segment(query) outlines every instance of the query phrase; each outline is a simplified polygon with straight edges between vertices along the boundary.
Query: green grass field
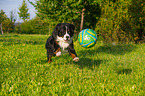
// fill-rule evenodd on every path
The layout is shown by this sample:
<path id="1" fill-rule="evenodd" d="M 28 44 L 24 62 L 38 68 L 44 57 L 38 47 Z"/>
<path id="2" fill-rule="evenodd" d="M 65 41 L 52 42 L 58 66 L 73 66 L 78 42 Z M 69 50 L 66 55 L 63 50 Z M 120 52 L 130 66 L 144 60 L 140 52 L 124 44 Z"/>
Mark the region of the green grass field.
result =
<path id="1" fill-rule="evenodd" d="M 73 62 L 71 56 L 68 54 L 64 54 L 60 57 L 56 57 L 52 58 L 52 63 L 48 64 L 46 56 L 45 43 L 48 36 L 44 35 L 28 35 L 8 34 L 0 35 L 0 96 L 9 95 L 21 95 L 44 96 L 77 96 L 119 96 L 117 95 L 124 96 L 141 96 L 145 95 L 145 44 L 133 44 L 114 45 L 116 46 L 110 45 L 103 45 L 100 39 L 95 46 L 87 49 L 80 46 L 77 41 L 74 42 L 76 51 L 80 59 L 79 63 Z"/>

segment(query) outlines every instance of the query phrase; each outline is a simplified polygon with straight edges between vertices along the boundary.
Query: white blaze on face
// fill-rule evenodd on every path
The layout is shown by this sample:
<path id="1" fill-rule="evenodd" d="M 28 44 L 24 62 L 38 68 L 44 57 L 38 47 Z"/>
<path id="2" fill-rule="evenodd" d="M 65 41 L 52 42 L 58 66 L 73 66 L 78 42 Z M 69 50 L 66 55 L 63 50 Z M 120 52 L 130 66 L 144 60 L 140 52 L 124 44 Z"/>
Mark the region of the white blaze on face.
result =
<path id="1" fill-rule="evenodd" d="M 70 36 L 67 32 L 67 25 L 66 27 L 66 33 L 63 38 L 65 40 L 70 40 Z"/>

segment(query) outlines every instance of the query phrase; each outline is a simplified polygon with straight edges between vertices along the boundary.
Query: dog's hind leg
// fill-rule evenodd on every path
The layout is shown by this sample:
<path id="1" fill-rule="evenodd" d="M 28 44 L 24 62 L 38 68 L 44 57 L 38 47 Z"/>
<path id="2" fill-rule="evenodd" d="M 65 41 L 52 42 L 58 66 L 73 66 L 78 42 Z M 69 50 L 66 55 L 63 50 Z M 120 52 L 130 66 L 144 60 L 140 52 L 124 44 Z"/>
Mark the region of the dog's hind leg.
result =
<path id="1" fill-rule="evenodd" d="M 48 63 L 51 63 L 52 59 L 51 61 L 51 56 L 49 54 Z"/>
<path id="2" fill-rule="evenodd" d="M 52 60 L 51 59 L 52 56 L 49 54 L 49 50 L 47 50 L 47 55 L 48 63 L 51 63 Z"/>
<path id="3" fill-rule="evenodd" d="M 47 55 L 48 63 L 51 63 L 52 60 L 51 59 L 52 56 L 48 54 Z"/>

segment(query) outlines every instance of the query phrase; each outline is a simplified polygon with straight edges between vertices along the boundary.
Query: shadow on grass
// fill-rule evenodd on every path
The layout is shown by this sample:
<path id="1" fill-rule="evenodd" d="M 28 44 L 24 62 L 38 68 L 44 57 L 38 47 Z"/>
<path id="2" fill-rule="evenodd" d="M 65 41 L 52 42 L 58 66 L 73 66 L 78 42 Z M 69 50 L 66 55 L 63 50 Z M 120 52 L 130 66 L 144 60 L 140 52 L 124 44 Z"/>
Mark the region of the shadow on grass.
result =
<path id="1" fill-rule="evenodd" d="M 63 56 L 61 57 L 54 57 L 52 58 L 52 62 L 50 63 L 48 63 L 46 59 L 42 59 L 35 62 L 38 64 L 43 64 L 41 65 L 46 64 L 53 64 L 53 66 L 63 66 L 65 64 L 69 64 L 67 65 L 72 64 L 78 65 L 80 69 L 82 69 L 86 67 L 93 70 L 94 69 L 97 67 L 99 67 L 100 64 L 106 60 L 99 60 L 101 59 L 96 60 L 88 58 L 79 58 L 81 59 L 77 62 L 75 62 L 71 60 L 73 58 L 69 58 L 70 60 L 69 62 L 65 55 L 64 57 Z M 62 60 L 62 59 L 63 57 L 64 59 L 64 62 L 60 61 L 62 62 L 59 61 Z M 68 54 L 67 56 L 69 56 Z"/>
<path id="2" fill-rule="evenodd" d="M 102 53 L 116 55 L 114 56 L 119 55 L 123 55 L 127 53 L 131 52 L 136 49 L 136 46 L 134 45 L 128 44 L 128 45 L 126 44 L 122 45 L 115 45 L 117 46 L 110 45 L 106 45 L 98 47 L 97 49 L 97 46 L 95 50 L 95 48 L 91 49 L 84 50 L 78 51 L 78 53 L 82 53 L 84 54 L 80 54 L 80 57 L 84 57 L 85 58 L 81 58 L 79 59 L 81 60 L 77 63 L 76 64 L 80 65 L 80 69 L 81 68 L 85 67 L 92 68 L 96 66 L 98 67 L 102 62 L 106 62 L 106 60 L 100 60 L 98 59 L 94 60 L 90 58 L 91 59 L 87 58 L 86 59 L 84 56 L 91 57 L 96 56 L 100 56 L 96 54 Z M 122 74 L 123 73 L 128 74 L 133 70 L 129 69 L 131 70 L 127 69 L 122 70 L 118 71 L 118 74 Z"/>
<path id="3" fill-rule="evenodd" d="M 5 36 L 2 35 L 1 37 L 20 37 L 17 35 L 3 35 Z"/>
<path id="4" fill-rule="evenodd" d="M 95 67 L 99 67 L 99 66 L 102 62 L 106 62 L 106 60 L 96 59 L 94 59 L 89 57 L 95 56 L 96 56 L 96 54 L 100 53 L 104 53 L 116 55 L 124 55 L 126 53 L 131 52 L 137 48 L 133 45 L 119 45 L 113 46 L 109 45 L 107 46 L 101 46 L 95 49 L 83 50 L 78 51 L 78 53 L 82 53 L 84 54 L 79 54 L 80 59 L 79 62 L 73 62 L 74 64 L 79 65 L 79 69 L 80 67 L 81 69 L 87 67 L 91 69 L 94 69 Z M 60 62 L 58 61 L 63 59 L 63 58 L 67 60 L 64 60 L 64 63 L 66 63 L 68 59 L 67 59 L 69 55 L 67 54 L 68 55 L 64 55 L 60 57 L 52 57 L 55 59 L 51 62 Z M 118 71 L 118 75 L 119 73 L 121 74 L 122 72 L 125 73 L 130 71 L 124 70 L 120 71 Z M 43 60 L 39 62 L 42 63 L 40 64 L 47 63 L 47 60 Z M 53 64 L 56 65 L 63 65 L 63 63 L 55 63 L 57 64 Z M 72 61 L 70 61 L 70 64 L 72 64 Z M 89 58 L 87 58 L 88 56 Z M 86 56 L 87 54 L 87 57 Z M 59 59 L 60 58 L 62 59 Z"/>
<path id="5" fill-rule="evenodd" d="M 98 47 L 99 48 L 94 49 L 90 50 L 92 49 L 86 51 L 82 50 L 84 51 L 80 51 L 80 53 L 89 53 L 90 55 L 100 53 L 104 53 L 116 55 L 122 55 L 126 53 L 131 52 L 136 49 L 136 46 L 129 44 L 128 45 L 126 44 L 122 45 L 115 45 L 117 46 L 107 45 L 106 47 L 106 45 Z"/>
<path id="6" fill-rule="evenodd" d="M 53 66 L 58 66 L 59 64 L 59 66 L 63 65 L 65 63 L 75 64 L 79 66 L 80 69 L 82 69 L 86 67 L 90 69 L 95 69 L 96 67 L 100 67 L 99 66 L 102 62 L 106 62 L 106 60 L 99 59 L 95 58 L 97 59 L 90 58 L 93 56 L 100 56 L 96 54 L 100 53 L 104 53 L 116 55 L 124 55 L 126 53 L 131 52 L 136 49 L 135 45 L 128 44 L 130 45 L 125 44 L 123 45 L 115 45 L 117 46 L 107 45 L 106 47 L 106 45 L 98 47 L 97 46 L 95 50 L 95 48 L 84 50 L 77 51 L 79 52 L 77 53 L 83 53 L 78 55 L 80 56 L 77 56 L 80 58 L 79 62 L 74 62 L 70 61 L 69 62 L 67 58 L 71 59 L 69 60 L 73 59 L 68 57 L 69 56 L 68 54 L 64 55 L 63 55 L 60 57 L 53 57 L 53 61 L 51 61 L 55 63 L 52 63 L 55 65 Z M 118 74 L 127 73 L 128 75 L 129 71 L 130 70 L 123 70 L 121 71 L 122 70 L 118 71 L 117 70 Z M 42 60 L 38 63 L 44 64 L 47 63 L 47 60 Z M 61 61 L 63 63 L 58 62 L 60 61 L 58 60 L 64 60 L 64 63 Z"/>
<path id="7" fill-rule="evenodd" d="M 93 70 L 94 69 L 97 67 L 99 67 L 99 65 L 105 60 L 99 60 L 101 59 L 95 60 L 88 58 L 79 58 L 81 59 L 77 62 L 74 62 L 74 64 L 79 65 L 79 68 L 82 69 L 86 67 Z"/>
<path id="8" fill-rule="evenodd" d="M 0 76 L 0 92 L 2 88 L 2 82 L 3 84 L 2 77 L 2 76 Z"/>
<path id="9" fill-rule="evenodd" d="M 48 63 L 49 64 L 47 60 L 37 60 L 39 61 L 35 61 L 39 64 L 44 64 Z"/>
<path id="10" fill-rule="evenodd" d="M 100 50 L 103 52 L 115 55 L 122 55 L 126 53 L 131 52 L 135 49 L 136 49 L 136 46 L 129 44 L 130 45 L 124 44 L 126 45 L 122 45 L 110 46 L 102 46 L 98 48 L 98 52 Z"/>
<path id="11" fill-rule="evenodd" d="M 132 71 L 132 69 L 125 69 L 117 71 L 118 74 L 126 74 L 126 75 L 131 73 Z"/>
<path id="12" fill-rule="evenodd" d="M 38 45 L 45 44 L 46 40 L 40 39 L 36 39 L 38 40 L 34 39 L 36 40 L 32 39 L 30 39 L 24 38 L 26 39 L 16 38 L 10 38 L 12 39 L 8 38 L 0 38 L 0 42 L 3 42 L 3 45 L 6 46 L 14 45 L 21 44 L 25 44 Z"/>

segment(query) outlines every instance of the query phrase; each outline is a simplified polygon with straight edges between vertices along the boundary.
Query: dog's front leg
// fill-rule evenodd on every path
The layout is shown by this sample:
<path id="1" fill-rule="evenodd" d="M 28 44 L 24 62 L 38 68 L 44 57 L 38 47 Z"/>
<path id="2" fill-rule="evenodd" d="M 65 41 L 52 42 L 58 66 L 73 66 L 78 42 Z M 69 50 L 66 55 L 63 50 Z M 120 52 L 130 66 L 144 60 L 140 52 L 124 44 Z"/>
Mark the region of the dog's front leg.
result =
<path id="1" fill-rule="evenodd" d="M 68 51 L 70 55 L 73 59 L 73 61 L 78 62 L 79 61 L 79 57 L 77 57 L 77 55 L 74 49 L 70 48 L 69 47 Z"/>
<path id="2" fill-rule="evenodd" d="M 73 58 L 73 61 L 78 62 L 79 61 L 79 57 L 76 57 L 76 55 L 72 53 L 70 53 L 72 58 Z"/>
<path id="3" fill-rule="evenodd" d="M 57 57 L 61 56 L 61 52 L 59 47 L 54 53 L 57 55 L 55 56 L 59 56 Z"/>

